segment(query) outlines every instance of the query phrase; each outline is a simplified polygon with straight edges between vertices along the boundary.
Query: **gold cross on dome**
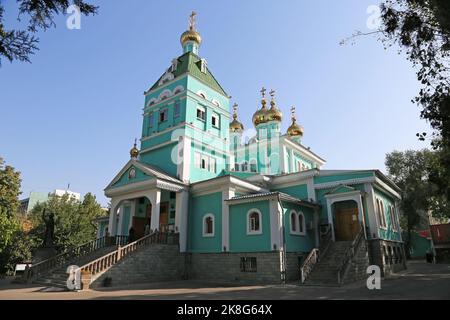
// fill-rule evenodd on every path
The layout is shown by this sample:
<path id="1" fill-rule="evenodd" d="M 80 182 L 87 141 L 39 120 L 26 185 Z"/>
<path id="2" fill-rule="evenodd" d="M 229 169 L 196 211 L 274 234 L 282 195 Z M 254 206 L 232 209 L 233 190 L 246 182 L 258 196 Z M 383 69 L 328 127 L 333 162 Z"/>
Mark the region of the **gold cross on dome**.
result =
<path id="1" fill-rule="evenodd" d="M 197 13 L 194 11 L 192 11 L 191 15 L 189 17 L 189 26 L 190 30 L 195 30 L 196 24 L 196 17 Z"/>
<path id="2" fill-rule="evenodd" d="M 272 98 L 274 98 L 275 92 L 276 91 L 272 89 L 269 93 Z"/>
<path id="3" fill-rule="evenodd" d="M 261 91 L 260 91 L 263 98 L 265 97 L 265 94 L 267 90 L 263 87 L 262 87 Z"/>
<path id="4" fill-rule="evenodd" d="M 296 118 L 296 110 L 295 106 L 292 106 L 291 109 L 291 115 L 293 120 L 297 119 Z"/>

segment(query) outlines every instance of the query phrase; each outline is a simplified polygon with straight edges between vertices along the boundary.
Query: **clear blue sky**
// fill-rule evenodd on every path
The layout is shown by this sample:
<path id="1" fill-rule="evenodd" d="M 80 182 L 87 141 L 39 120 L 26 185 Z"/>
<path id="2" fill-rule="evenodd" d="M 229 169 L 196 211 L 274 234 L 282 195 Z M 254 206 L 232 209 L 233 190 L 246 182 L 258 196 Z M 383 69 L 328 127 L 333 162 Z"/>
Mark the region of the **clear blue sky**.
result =
<path id="1" fill-rule="evenodd" d="M 262 86 L 277 89 L 277 101 L 285 115 L 283 130 L 289 125 L 289 106 L 297 106 L 299 122 L 305 127 L 304 144 L 327 160 L 326 169 L 384 169 L 385 154 L 395 149 L 421 148 L 426 146 L 416 140 L 415 133 L 429 128 L 419 117 L 419 108 L 410 102 L 419 89 L 412 66 L 395 48 L 385 51 L 381 43 L 372 37 L 360 38 L 355 45 L 340 46 L 339 41 L 357 30 L 366 31 L 367 7 L 377 2 L 372 0 L 318 1 L 241 1 L 168 0 L 156 1 L 95 1 L 100 7 L 98 16 L 82 18 L 81 30 L 68 30 L 63 15 L 57 19 L 57 27 L 40 33 L 40 50 L 32 59 L 32 64 L 3 62 L 0 72 L 0 156 L 22 173 L 22 198 L 32 191 L 50 191 L 56 188 L 65 188 L 70 181 L 72 191 L 95 193 L 102 204 L 108 203 L 102 190 L 129 159 L 129 150 L 135 137 L 140 137 L 144 91 L 157 80 L 173 58 L 181 54 L 179 36 L 187 27 L 187 18 L 192 9 L 198 11 L 198 29 L 204 40 L 200 52 L 215 76 L 226 90 L 240 106 L 240 118 L 247 128 L 252 126 L 251 116 L 259 104 L 259 91 Z M 14 0 L 5 2 L 6 26 L 15 26 L 17 13 Z"/>

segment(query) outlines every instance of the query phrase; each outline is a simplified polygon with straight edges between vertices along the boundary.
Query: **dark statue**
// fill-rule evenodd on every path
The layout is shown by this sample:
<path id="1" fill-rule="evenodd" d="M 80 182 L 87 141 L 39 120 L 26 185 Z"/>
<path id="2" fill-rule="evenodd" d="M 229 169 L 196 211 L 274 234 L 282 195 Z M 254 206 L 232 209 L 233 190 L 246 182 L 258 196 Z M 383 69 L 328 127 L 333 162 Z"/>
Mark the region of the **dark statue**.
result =
<path id="1" fill-rule="evenodd" d="M 55 238 L 54 234 L 55 224 L 55 216 L 53 212 L 48 212 L 45 208 L 42 213 L 42 220 L 45 224 L 45 229 L 42 246 L 36 249 L 33 253 L 32 265 L 48 259 L 56 255 L 57 251 L 54 242 Z"/>
<path id="2" fill-rule="evenodd" d="M 46 210 L 45 207 L 42 214 L 42 218 L 45 223 L 45 231 L 44 236 L 43 247 L 53 247 L 54 245 L 54 227 L 55 229 L 54 213 L 50 211 L 50 214 L 46 214 Z"/>

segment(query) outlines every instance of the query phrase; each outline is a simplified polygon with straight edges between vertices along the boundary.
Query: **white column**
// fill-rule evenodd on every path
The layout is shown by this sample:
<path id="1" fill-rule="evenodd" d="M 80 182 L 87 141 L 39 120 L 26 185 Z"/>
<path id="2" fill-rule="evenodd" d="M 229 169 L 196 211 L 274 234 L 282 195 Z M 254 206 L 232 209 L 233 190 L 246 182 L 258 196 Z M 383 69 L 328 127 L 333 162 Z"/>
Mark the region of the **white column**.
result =
<path id="1" fill-rule="evenodd" d="M 115 233 L 116 227 L 116 217 L 119 201 L 113 198 L 111 201 L 111 207 L 109 219 L 108 230 L 110 235 L 112 236 L 116 235 L 116 231 Z"/>
<path id="2" fill-rule="evenodd" d="M 288 171 L 288 164 L 286 154 L 287 156 L 287 150 L 285 145 L 282 145 L 280 152 L 280 167 L 281 173 L 287 173 Z"/>
<path id="3" fill-rule="evenodd" d="M 291 173 L 298 172 L 296 171 L 295 160 L 294 151 L 292 148 L 291 153 Z"/>
<path id="4" fill-rule="evenodd" d="M 307 180 L 307 185 L 308 199 L 311 200 L 316 201 L 316 197 L 314 185 L 314 177 L 312 177 Z"/>
<path id="5" fill-rule="evenodd" d="M 188 230 L 189 194 L 187 191 L 182 191 L 176 194 L 176 214 L 175 221 L 179 234 L 179 238 L 180 252 L 187 252 Z"/>
<path id="6" fill-rule="evenodd" d="M 161 190 L 159 189 L 154 189 L 156 190 L 152 191 L 149 197 L 152 206 L 151 217 L 151 224 L 150 228 L 153 230 L 159 229 L 160 227 L 160 210 Z"/>
<path id="7" fill-rule="evenodd" d="M 177 174 L 180 180 L 185 182 L 189 182 L 190 178 L 191 153 L 191 138 L 186 136 L 180 136 L 178 143 L 178 159 Z"/>
<path id="8" fill-rule="evenodd" d="M 332 211 L 332 206 L 333 202 L 328 198 L 327 197 L 327 202 L 328 220 L 329 224 L 330 224 L 332 236 L 332 240 L 335 241 L 335 237 L 334 226 Z"/>
<path id="9" fill-rule="evenodd" d="M 229 221 L 229 205 L 225 200 L 232 198 L 235 196 L 235 190 L 226 188 L 222 192 L 222 251 L 228 251 L 230 250 L 230 246 L 229 241 L 230 243 Z"/>
<path id="10" fill-rule="evenodd" d="M 136 203 L 137 199 L 134 199 L 130 201 L 131 205 L 130 211 L 131 211 L 130 213 L 129 228 L 133 227 L 132 226 L 133 218 L 136 214 L 135 215 L 136 207 Z"/>
<path id="11" fill-rule="evenodd" d="M 123 235 L 121 234 L 123 219 L 123 214 L 125 201 L 124 203 L 123 201 L 119 208 L 119 212 L 118 219 L 117 224 L 116 231 L 116 235 Z"/>

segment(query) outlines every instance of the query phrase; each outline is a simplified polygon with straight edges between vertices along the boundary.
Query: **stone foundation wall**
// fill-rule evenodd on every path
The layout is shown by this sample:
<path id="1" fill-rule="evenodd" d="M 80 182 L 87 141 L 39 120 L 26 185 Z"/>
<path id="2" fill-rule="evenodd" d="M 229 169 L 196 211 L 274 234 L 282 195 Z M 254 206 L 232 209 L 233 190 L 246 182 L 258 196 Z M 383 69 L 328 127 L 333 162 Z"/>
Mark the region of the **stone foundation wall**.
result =
<path id="1" fill-rule="evenodd" d="M 379 239 L 369 240 L 370 264 L 377 265 L 381 268 L 382 276 L 387 276 L 393 273 L 406 269 L 406 259 L 404 247 L 404 244 L 400 242 L 391 241 Z"/>
<path id="2" fill-rule="evenodd" d="M 101 287 L 106 277 L 111 278 L 111 286 L 117 286 L 140 283 L 165 281 L 174 280 L 180 280 L 184 278 L 185 274 L 185 255 L 180 253 L 177 245 L 157 245 L 155 244 L 136 252 L 125 258 L 102 274 L 92 282 L 91 287 Z"/>
<path id="3" fill-rule="evenodd" d="M 301 265 L 308 255 L 308 253 L 302 252 L 288 252 L 286 255 L 286 281 L 290 282 L 295 281 L 299 281 L 300 279 L 300 269 Z"/>
<path id="4" fill-rule="evenodd" d="M 189 279 L 243 283 L 256 284 L 277 284 L 281 283 L 280 257 L 280 253 L 276 251 L 274 252 L 242 253 L 192 253 L 188 254 L 187 265 L 188 275 Z M 241 258 L 256 258 L 256 272 L 245 272 L 241 271 Z"/>

